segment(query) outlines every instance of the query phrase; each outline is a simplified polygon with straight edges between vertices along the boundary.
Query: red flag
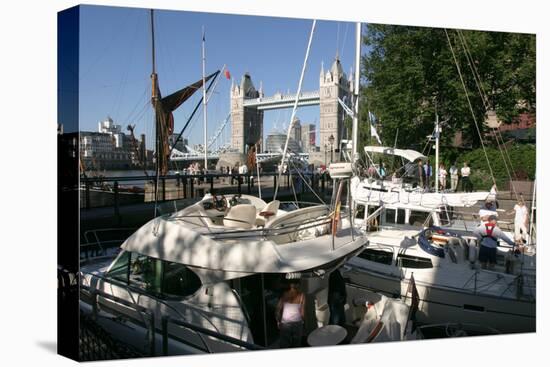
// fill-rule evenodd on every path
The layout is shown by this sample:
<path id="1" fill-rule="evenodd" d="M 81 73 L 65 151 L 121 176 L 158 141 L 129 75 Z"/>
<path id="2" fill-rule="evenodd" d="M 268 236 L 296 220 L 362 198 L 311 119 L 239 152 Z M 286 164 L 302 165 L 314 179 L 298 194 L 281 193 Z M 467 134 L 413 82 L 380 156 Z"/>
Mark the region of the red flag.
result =
<path id="1" fill-rule="evenodd" d="M 224 73 L 225 77 L 229 80 L 231 79 L 231 76 L 229 70 L 226 69 Z"/>

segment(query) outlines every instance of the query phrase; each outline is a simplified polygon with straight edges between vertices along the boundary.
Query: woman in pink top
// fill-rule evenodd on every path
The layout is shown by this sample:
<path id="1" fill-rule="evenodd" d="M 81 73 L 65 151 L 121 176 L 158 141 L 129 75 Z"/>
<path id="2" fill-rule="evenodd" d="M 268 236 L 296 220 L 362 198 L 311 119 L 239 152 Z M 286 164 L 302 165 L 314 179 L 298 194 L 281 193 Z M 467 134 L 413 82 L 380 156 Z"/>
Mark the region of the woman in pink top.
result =
<path id="1" fill-rule="evenodd" d="M 280 329 L 280 347 L 285 348 L 300 347 L 303 333 L 303 325 L 305 306 L 305 295 L 299 290 L 297 282 L 292 282 L 287 290 L 283 294 L 279 300 L 276 311 L 276 315 L 279 329 Z"/>

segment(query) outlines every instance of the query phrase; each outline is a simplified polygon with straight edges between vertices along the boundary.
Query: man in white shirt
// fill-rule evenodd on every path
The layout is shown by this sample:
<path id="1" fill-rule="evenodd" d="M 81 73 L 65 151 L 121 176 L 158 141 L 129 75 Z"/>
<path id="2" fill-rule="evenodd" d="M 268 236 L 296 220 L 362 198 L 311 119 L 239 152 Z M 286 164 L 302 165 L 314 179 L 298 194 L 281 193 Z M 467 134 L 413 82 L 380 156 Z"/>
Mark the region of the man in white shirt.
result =
<path id="1" fill-rule="evenodd" d="M 451 180 L 451 191 L 454 192 L 456 191 L 458 184 L 458 169 L 456 166 L 456 164 L 454 164 L 450 167 L 449 172 Z"/>
<path id="2" fill-rule="evenodd" d="M 464 162 L 464 166 L 461 169 L 461 174 L 462 178 L 461 181 L 462 187 L 462 191 L 467 192 L 472 192 L 472 185 L 469 177 L 471 173 L 470 167 L 469 167 L 467 162 Z"/>
<path id="3" fill-rule="evenodd" d="M 528 218 L 528 209 L 523 199 L 520 198 L 515 206 L 514 205 L 513 211 L 515 211 L 515 215 L 514 224 L 515 229 L 514 232 L 515 240 L 522 240 L 526 239 L 527 234 Z M 511 211 L 509 214 L 513 213 Z"/>

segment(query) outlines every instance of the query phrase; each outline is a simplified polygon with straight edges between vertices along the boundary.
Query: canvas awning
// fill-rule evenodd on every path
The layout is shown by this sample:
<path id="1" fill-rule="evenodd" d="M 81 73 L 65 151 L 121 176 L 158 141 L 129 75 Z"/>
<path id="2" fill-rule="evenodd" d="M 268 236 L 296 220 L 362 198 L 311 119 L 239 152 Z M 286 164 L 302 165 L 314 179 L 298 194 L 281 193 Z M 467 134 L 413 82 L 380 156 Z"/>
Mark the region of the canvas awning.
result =
<path id="1" fill-rule="evenodd" d="M 397 149 L 389 147 L 377 146 L 366 146 L 364 149 L 367 154 L 372 153 L 378 153 L 390 155 L 394 155 L 402 157 L 406 159 L 411 162 L 420 159 L 424 160 L 428 158 L 427 157 L 416 151 L 408 149 Z"/>

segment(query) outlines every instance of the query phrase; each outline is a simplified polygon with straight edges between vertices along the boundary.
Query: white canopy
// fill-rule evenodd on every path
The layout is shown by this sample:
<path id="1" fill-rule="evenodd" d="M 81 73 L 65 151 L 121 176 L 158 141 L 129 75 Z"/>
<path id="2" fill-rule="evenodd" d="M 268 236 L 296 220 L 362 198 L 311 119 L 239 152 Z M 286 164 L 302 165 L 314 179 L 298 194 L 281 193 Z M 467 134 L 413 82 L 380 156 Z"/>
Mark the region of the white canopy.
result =
<path id="1" fill-rule="evenodd" d="M 391 183 L 384 183 L 384 187 L 375 181 L 371 183 L 367 180 L 361 181 L 359 177 L 354 177 L 351 181 L 351 192 L 353 200 L 362 204 L 377 205 L 387 204 L 410 208 L 416 207 L 417 208 L 436 209 L 444 205 L 455 207 L 470 207 L 481 201 L 486 200 L 489 196 L 489 192 L 460 192 L 456 193 L 442 192 L 438 193 L 432 192 L 425 192 L 420 188 L 412 190 L 408 190 L 398 185 L 393 185 Z"/>
<path id="2" fill-rule="evenodd" d="M 377 146 L 366 146 L 364 149 L 366 153 L 377 153 L 400 156 L 404 158 L 411 162 L 413 162 L 418 159 L 427 159 L 427 157 L 416 151 L 408 149 L 397 149 L 389 147 Z"/>
<path id="3" fill-rule="evenodd" d="M 243 273 L 284 273 L 299 272 L 323 266 L 353 253 L 364 245 L 366 241 L 354 230 L 355 240 L 352 240 L 350 230 L 342 230 L 336 237 L 333 250 L 330 234 L 307 240 L 278 245 L 274 242 L 263 238 L 262 233 L 241 231 L 233 240 L 216 240 L 210 237 L 215 232 L 228 234 L 227 229 L 199 227 L 192 228 L 174 218 L 159 217 L 152 220 L 139 229 L 122 244 L 122 249 L 167 261 L 180 263 L 192 267 L 202 269 L 200 276 L 203 282 L 221 278 L 229 279 L 236 276 L 243 276 Z"/>

